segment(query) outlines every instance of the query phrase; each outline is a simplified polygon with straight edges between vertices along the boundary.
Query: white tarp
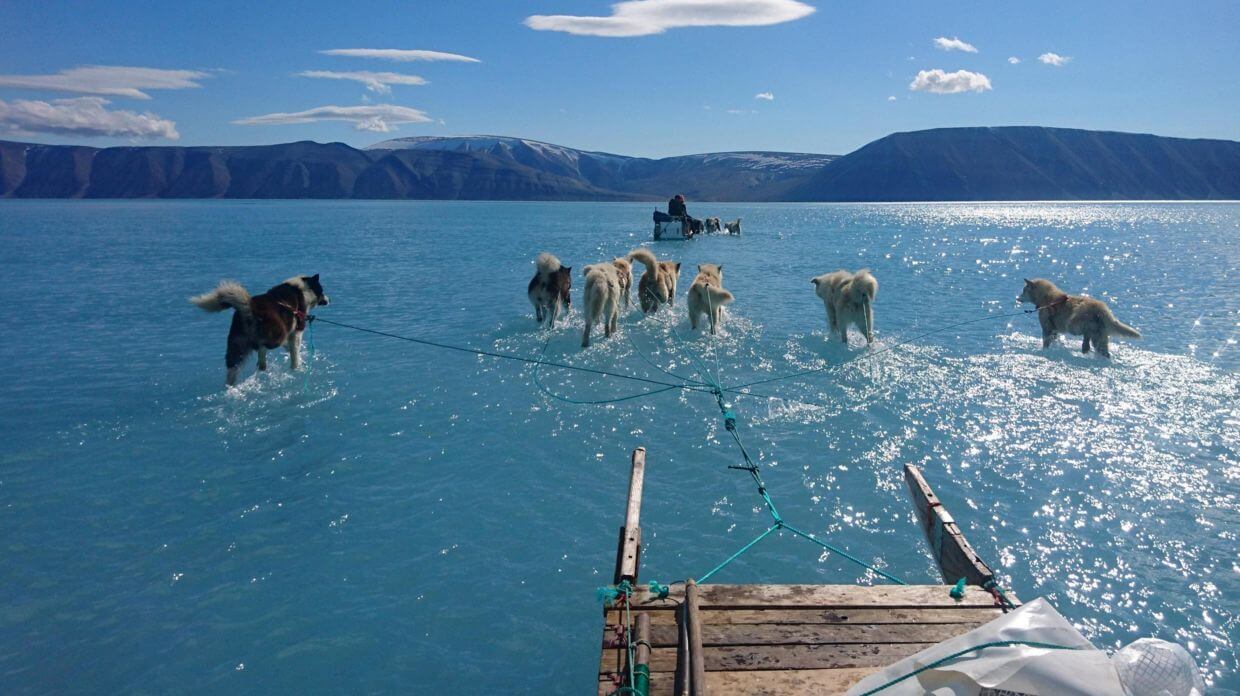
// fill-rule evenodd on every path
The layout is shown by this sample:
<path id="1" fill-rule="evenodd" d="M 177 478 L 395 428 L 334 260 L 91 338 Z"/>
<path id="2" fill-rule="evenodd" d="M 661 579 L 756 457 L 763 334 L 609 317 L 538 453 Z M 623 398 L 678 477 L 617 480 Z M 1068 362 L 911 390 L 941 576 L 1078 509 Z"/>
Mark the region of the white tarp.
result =
<path id="1" fill-rule="evenodd" d="M 937 696 L 977 696 L 983 689 L 1034 695 L 1063 696 L 1078 694 L 1093 696 L 1126 696 L 1116 670 L 1106 653 L 1097 649 L 1041 597 L 966 634 L 937 644 L 865 678 L 849 690 L 849 696 L 859 696 L 954 653 L 987 643 L 1002 641 L 1025 641 L 1078 648 L 1073 650 L 1040 648 L 1023 645 L 990 647 L 967 653 L 884 689 L 880 693 L 885 696 L 933 694 Z"/>

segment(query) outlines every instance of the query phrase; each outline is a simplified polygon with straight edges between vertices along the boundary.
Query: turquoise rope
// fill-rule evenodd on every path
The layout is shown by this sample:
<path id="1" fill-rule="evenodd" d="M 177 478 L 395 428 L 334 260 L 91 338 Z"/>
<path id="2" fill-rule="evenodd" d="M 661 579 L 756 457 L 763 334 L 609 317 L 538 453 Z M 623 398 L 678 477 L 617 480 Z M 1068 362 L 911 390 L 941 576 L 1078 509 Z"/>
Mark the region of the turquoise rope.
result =
<path id="1" fill-rule="evenodd" d="M 781 524 L 776 523 L 721 563 L 701 577 L 697 582 L 704 583 L 711 577 L 735 560 L 763 539 L 773 532 L 780 528 Z"/>
<path id="2" fill-rule="evenodd" d="M 963 655 L 991 647 L 1006 647 L 1020 645 L 1043 649 L 1060 650 L 1077 650 L 1082 648 L 1033 641 L 1009 640 L 988 642 L 956 652 L 934 661 L 907 674 L 890 681 L 861 695 L 862 696 L 870 696 L 924 672 L 935 668 Z"/>
<path id="3" fill-rule="evenodd" d="M 632 394 L 616 398 L 597 400 L 578 400 L 560 395 L 553 392 L 543 384 L 539 376 L 539 370 L 544 363 L 540 360 L 536 362 L 532 377 L 535 384 L 543 393 L 550 397 L 563 402 L 575 405 L 601 405 L 618 403 L 654 395 L 673 390 L 684 388 L 679 386 L 671 386 Z M 540 357 L 544 357 L 551 341 L 550 336 L 544 344 Z"/>
<path id="4" fill-rule="evenodd" d="M 646 363 L 663 373 L 687 383 L 696 384 L 707 386 L 706 383 L 683 376 L 665 369 L 656 363 L 645 354 L 637 345 L 630 332 L 626 331 L 625 335 L 627 339 L 637 355 Z"/>
<path id="5" fill-rule="evenodd" d="M 900 579 L 892 575 L 872 566 L 840 549 L 818 539 L 790 525 L 784 524 L 783 526 L 791 532 L 821 546 L 829 551 L 837 554 L 900 585 L 906 585 L 907 583 Z"/>

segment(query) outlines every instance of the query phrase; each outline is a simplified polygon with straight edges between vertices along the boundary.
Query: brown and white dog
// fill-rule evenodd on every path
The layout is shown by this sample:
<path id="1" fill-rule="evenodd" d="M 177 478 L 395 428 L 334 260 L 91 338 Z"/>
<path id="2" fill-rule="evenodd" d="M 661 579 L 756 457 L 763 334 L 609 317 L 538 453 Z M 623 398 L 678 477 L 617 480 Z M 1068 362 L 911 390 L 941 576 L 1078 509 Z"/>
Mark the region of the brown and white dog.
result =
<path id="1" fill-rule="evenodd" d="M 1038 309 L 1038 316 L 1042 329 L 1043 347 L 1047 349 L 1060 333 L 1084 336 L 1081 347 L 1082 353 L 1088 353 L 1092 344 L 1103 357 L 1110 358 L 1109 341 L 1111 335 L 1129 338 L 1141 338 L 1141 334 L 1135 329 L 1119 321 L 1104 302 L 1093 298 L 1068 295 L 1046 279 L 1025 279 L 1025 284 L 1018 301 L 1034 304 Z"/>
<path id="2" fill-rule="evenodd" d="M 810 280 L 815 286 L 815 291 L 825 305 L 831 332 L 838 335 L 843 343 L 848 344 L 847 332 L 849 324 L 854 324 L 862 332 L 868 344 L 873 342 L 873 322 L 872 303 L 878 292 L 878 282 L 867 269 L 861 269 L 854 274 L 841 270 L 816 277 Z"/>
<path id="3" fill-rule="evenodd" d="M 705 231 L 708 233 L 718 233 L 722 231 L 721 219 L 717 217 L 707 217 L 705 220 Z"/>
<path id="4" fill-rule="evenodd" d="M 708 264 L 699 264 L 697 275 L 689 288 L 687 302 L 690 322 L 693 329 L 697 330 L 699 315 L 706 315 L 709 320 L 711 334 L 715 336 L 717 327 L 721 324 L 723 305 L 733 302 L 734 296 L 722 286 L 722 265 Z"/>
<path id="5" fill-rule="evenodd" d="M 639 282 L 638 292 L 640 305 L 643 312 L 649 314 L 656 312 L 661 304 L 673 305 L 681 263 L 667 261 L 659 262 L 649 249 L 639 248 L 628 253 L 628 258 L 644 265 L 646 269 Z"/>
<path id="6" fill-rule="evenodd" d="M 553 328 L 562 308 L 568 308 L 571 304 L 570 290 L 571 286 L 571 267 L 563 266 L 558 258 L 551 254 L 544 252 L 536 258 L 536 273 L 528 284 L 527 295 L 536 312 L 536 320 L 540 324 L 547 319 L 550 328 Z"/>
<path id="7" fill-rule="evenodd" d="M 583 293 L 583 302 L 585 317 L 585 323 L 581 347 L 590 347 L 590 335 L 594 324 L 601 320 L 604 327 L 605 336 L 609 337 L 616 331 L 620 300 L 620 286 L 619 275 L 614 264 L 606 262 L 584 266 L 583 272 L 585 277 L 585 285 Z"/>
<path id="8" fill-rule="evenodd" d="M 285 345 L 289 353 L 291 369 L 296 370 L 300 365 L 299 351 L 302 335 L 307 325 L 307 313 L 316 306 L 326 306 L 329 302 L 317 275 L 310 276 L 298 276 L 291 278 L 259 295 L 251 297 L 244 287 L 234 281 L 222 281 L 215 290 L 190 298 L 190 302 L 209 312 L 218 312 L 230 308 L 234 310 L 226 348 L 226 383 L 230 386 L 236 383 L 241 364 L 251 352 L 258 351 L 258 370 L 267 369 L 266 352 Z"/>
<path id="9" fill-rule="evenodd" d="M 624 257 L 617 257 L 611 262 L 616 269 L 622 302 L 625 309 L 628 309 L 631 305 L 631 289 L 633 276 L 632 265 L 628 258 Z"/>

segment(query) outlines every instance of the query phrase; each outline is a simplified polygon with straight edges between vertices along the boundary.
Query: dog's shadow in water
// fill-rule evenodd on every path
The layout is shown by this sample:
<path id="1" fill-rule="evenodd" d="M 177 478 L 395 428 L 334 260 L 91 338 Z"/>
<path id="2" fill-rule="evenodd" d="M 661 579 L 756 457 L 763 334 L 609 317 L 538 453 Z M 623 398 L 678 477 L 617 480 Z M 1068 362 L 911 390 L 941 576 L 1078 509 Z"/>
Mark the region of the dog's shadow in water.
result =
<path id="1" fill-rule="evenodd" d="M 850 343 L 846 345 L 835 337 L 820 333 L 811 333 L 800 339 L 801 346 L 807 351 L 812 358 L 824 361 L 829 364 L 837 364 L 860 358 L 870 352 L 883 349 L 883 343 L 879 341 L 867 346 L 862 338 L 859 344 L 856 338 L 850 339 Z"/>
<path id="2" fill-rule="evenodd" d="M 1019 354 L 1033 356 L 1067 367 L 1092 370 L 1099 370 L 1124 367 L 1123 363 L 1117 359 L 1115 349 L 1111 358 L 1103 357 L 1095 351 L 1086 354 L 1079 351 L 1079 344 L 1070 344 L 1061 339 L 1051 344 L 1050 348 L 1042 348 L 1040 340 L 1027 345 L 1023 341 L 1017 344 L 1012 352 Z"/>

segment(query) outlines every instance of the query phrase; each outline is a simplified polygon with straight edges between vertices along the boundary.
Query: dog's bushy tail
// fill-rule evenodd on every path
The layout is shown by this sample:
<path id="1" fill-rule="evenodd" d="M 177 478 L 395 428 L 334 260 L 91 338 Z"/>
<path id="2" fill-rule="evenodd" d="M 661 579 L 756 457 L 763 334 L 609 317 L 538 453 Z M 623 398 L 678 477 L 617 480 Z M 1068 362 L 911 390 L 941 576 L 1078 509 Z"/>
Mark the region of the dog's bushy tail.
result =
<path id="1" fill-rule="evenodd" d="M 860 303 L 866 300 L 873 301 L 876 297 L 878 290 L 878 282 L 868 269 L 861 269 L 854 274 L 849 284 L 848 292 L 852 301 Z"/>
<path id="2" fill-rule="evenodd" d="M 1121 322 L 1112 314 L 1108 311 L 1105 321 L 1107 325 L 1108 334 L 1123 337 L 1137 339 L 1142 338 L 1140 332 L 1134 328 Z"/>
<path id="3" fill-rule="evenodd" d="M 645 248 L 638 248 L 631 251 L 628 255 L 628 259 L 637 261 L 645 266 L 648 271 L 655 272 L 658 264 L 656 257 L 651 251 Z"/>
<path id="4" fill-rule="evenodd" d="M 730 292 L 723 288 L 714 286 L 706 286 L 705 291 L 713 307 L 714 306 L 720 306 L 732 302 L 735 298 Z"/>
<path id="5" fill-rule="evenodd" d="M 206 311 L 217 312 L 230 308 L 245 314 L 249 314 L 251 297 L 247 290 L 237 282 L 225 280 L 220 282 L 215 290 L 190 298 L 190 302 Z"/>
<path id="6" fill-rule="evenodd" d="M 559 259 L 555 256 L 547 252 L 541 252 L 536 259 L 536 267 L 539 273 L 544 274 L 554 273 L 560 269 L 562 265 Z"/>

